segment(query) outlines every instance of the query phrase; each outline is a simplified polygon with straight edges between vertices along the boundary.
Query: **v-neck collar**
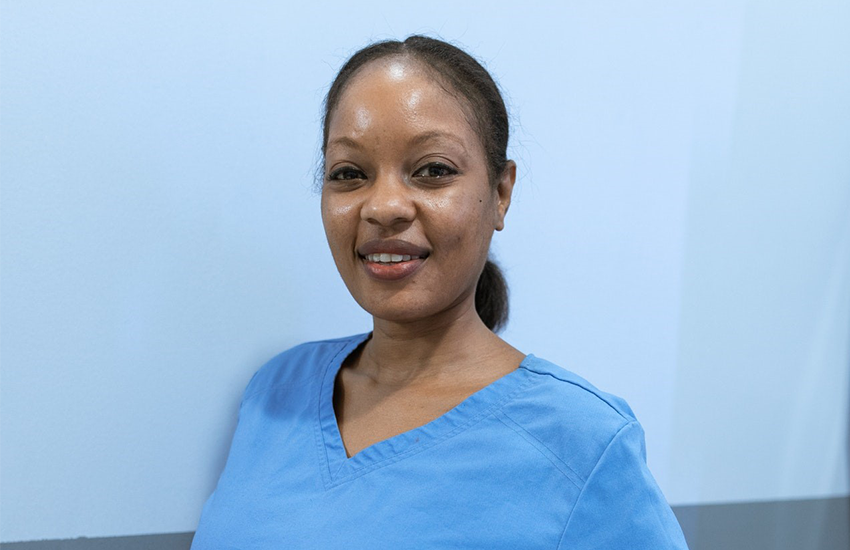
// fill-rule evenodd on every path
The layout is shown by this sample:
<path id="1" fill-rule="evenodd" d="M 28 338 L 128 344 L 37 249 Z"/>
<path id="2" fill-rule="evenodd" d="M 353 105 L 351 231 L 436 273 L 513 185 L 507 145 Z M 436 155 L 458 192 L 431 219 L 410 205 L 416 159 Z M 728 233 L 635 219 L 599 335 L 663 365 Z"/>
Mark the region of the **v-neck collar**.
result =
<path id="1" fill-rule="evenodd" d="M 333 394 L 337 375 L 345 359 L 369 337 L 371 333 L 365 333 L 340 342 L 338 350 L 324 366 L 319 386 L 318 407 L 318 416 L 315 429 L 324 485 L 328 488 L 341 484 L 373 470 L 398 461 L 427 449 L 465 430 L 490 413 L 500 407 L 534 380 L 524 365 L 535 357 L 527 354 L 519 367 L 469 396 L 455 407 L 426 424 L 373 444 L 349 458 L 346 453 L 338 426 L 333 404 Z"/>

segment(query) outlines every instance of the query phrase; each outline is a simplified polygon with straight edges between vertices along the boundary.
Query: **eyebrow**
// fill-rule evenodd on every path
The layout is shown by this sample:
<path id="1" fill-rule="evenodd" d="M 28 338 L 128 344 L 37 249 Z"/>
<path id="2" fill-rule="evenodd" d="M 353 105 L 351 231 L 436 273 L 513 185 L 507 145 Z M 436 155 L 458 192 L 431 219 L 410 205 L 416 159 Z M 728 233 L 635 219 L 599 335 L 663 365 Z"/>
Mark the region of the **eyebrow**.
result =
<path id="1" fill-rule="evenodd" d="M 458 137 L 453 134 L 440 131 L 430 131 L 418 135 L 410 140 L 411 145 L 421 145 L 430 141 L 440 141 L 445 140 L 453 142 L 461 148 L 465 154 L 468 154 L 463 141 Z"/>
<path id="2" fill-rule="evenodd" d="M 334 146 L 343 146 L 358 149 L 364 148 L 356 141 L 348 137 L 342 136 L 329 141 L 326 148 L 330 148 Z"/>
<path id="3" fill-rule="evenodd" d="M 430 141 L 442 141 L 444 140 L 452 142 L 460 147 L 466 155 L 468 153 L 462 140 L 453 134 L 435 130 L 433 131 L 425 132 L 417 135 L 409 141 L 410 145 L 422 145 Z M 355 149 L 362 150 L 363 146 L 357 141 L 349 137 L 343 136 L 332 139 L 328 142 L 327 148 L 339 146 L 347 147 Z"/>

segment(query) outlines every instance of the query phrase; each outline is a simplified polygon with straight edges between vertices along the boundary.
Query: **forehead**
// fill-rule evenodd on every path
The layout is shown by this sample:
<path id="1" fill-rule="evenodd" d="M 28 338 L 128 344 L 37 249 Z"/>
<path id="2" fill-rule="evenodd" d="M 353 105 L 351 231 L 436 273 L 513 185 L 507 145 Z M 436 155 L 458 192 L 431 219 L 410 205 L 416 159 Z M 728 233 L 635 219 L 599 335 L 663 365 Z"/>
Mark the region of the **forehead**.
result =
<path id="1" fill-rule="evenodd" d="M 410 58 L 398 56 L 374 61 L 361 68 L 352 78 L 343 91 L 329 121 L 329 142 L 335 137 L 346 137 L 357 138 L 369 133 L 382 132 L 417 134 L 436 131 L 449 132 L 470 141 L 479 142 L 478 137 L 469 120 L 467 105 L 448 90 L 435 71 Z"/>

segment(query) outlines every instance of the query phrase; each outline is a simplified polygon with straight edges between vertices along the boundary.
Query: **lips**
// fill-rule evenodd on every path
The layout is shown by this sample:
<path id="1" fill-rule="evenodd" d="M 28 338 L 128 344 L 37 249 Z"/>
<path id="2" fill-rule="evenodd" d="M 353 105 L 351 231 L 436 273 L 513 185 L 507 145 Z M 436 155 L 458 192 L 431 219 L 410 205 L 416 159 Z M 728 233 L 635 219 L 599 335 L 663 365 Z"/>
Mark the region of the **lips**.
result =
<path id="1" fill-rule="evenodd" d="M 428 256 L 429 252 L 427 248 L 420 247 L 406 241 L 395 239 L 389 239 L 383 240 L 379 239 L 375 239 L 365 243 L 357 248 L 357 253 L 362 257 L 374 254 L 390 254 L 416 256 L 423 258 Z"/>
<path id="2" fill-rule="evenodd" d="M 382 240 L 376 239 L 363 244 L 357 248 L 357 252 L 367 274 L 374 279 L 385 281 L 397 281 L 405 278 L 416 272 L 424 263 L 429 254 L 429 250 L 406 241 L 395 239 Z"/>

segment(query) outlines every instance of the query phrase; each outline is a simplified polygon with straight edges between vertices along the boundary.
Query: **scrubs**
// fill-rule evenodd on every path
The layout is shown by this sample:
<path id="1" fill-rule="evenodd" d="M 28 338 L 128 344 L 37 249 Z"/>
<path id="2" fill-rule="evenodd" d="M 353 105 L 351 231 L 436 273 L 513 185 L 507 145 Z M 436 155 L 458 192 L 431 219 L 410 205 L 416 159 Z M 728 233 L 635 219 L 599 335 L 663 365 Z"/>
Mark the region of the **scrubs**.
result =
<path id="1" fill-rule="evenodd" d="M 679 524 L 646 466 L 643 431 L 625 401 L 600 391 L 578 376 L 533 355 L 527 356 L 518 368 L 467 398 L 453 409 L 425 425 L 372 445 L 348 459 L 340 436 L 333 407 L 334 380 L 344 360 L 369 334 L 303 344 L 274 358 L 254 375 L 244 394 L 228 461 L 213 493 L 206 502 L 192 546 L 193 550 L 232 549 L 573 549 L 687 549 Z"/>

